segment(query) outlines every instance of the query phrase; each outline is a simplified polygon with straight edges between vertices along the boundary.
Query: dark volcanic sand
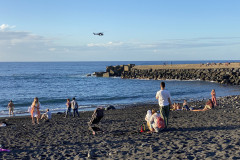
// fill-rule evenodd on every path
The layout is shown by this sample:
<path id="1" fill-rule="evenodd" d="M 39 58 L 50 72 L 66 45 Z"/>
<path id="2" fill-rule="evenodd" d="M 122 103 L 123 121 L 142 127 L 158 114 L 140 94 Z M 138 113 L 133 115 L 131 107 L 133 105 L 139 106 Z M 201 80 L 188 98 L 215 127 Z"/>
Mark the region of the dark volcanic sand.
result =
<path id="1" fill-rule="evenodd" d="M 147 109 L 158 108 L 158 104 L 133 106 L 123 109 L 105 111 L 105 115 L 100 124 L 105 133 L 97 133 L 94 137 L 88 130 L 87 123 L 93 112 L 85 112 L 80 114 L 80 118 L 63 118 L 64 115 L 55 114 L 50 122 L 45 123 L 42 120 L 39 125 L 31 125 L 31 117 L 20 117 L 8 118 L 7 122 L 9 126 L 0 128 L 0 143 L 4 148 L 12 150 L 9 152 L 0 152 L 0 159 L 87 159 L 89 152 L 93 158 L 102 159 L 196 159 L 240 159 L 240 96 L 222 97 L 220 106 L 216 107 L 215 109 L 203 112 L 179 111 L 172 111 L 170 114 L 169 129 L 163 132 L 150 134 L 145 132 L 139 133 L 141 124 L 146 122 L 144 120 Z M 205 101 L 193 102 L 198 106 L 203 105 Z M 0 122 L 5 120 L 7 118 L 1 118 Z"/>

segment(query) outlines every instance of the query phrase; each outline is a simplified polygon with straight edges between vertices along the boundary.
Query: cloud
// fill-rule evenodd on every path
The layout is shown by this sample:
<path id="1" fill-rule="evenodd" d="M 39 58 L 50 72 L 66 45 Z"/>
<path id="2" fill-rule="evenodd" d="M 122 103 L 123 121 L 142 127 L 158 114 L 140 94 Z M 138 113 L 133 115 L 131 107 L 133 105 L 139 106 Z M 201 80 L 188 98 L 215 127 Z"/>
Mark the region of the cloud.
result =
<path id="1" fill-rule="evenodd" d="M 201 37 L 199 38 L 179 39 L 167 39 L 156 42 L 149 43 L 141 42 L 117 42 L 97 43 L 91 43 L 87 44 L 87 47 L 92 48 L 90 47 L 107 48 L 125 49 L 134 50 L 151 50 L 156 53 L 162 50 L 183 49 L 193 48 L 198 49 L 196 48 L 213 47 L 230 46 L 235 45 L 239 45 L 240 43 L 240 37 Z"/>
<path id="2" fill-rule="evenodd" d="M 0 27 L 0 31 L 4 31 L 10 29 L 15 28 L 15 26 L 10 26 L 7 24 L 2 24 Z"/>
<path id="3" fill-rule="evenodd" d="M 52 51 L 56 51 L 56 48 L 49 48 L 48 50 L 54 52 Z"/>
<path id="4" fill-rule="evenodd" d="M 128 41 L 110 41 L 103 43 L 93 43 L 74 45 L 69 45 L 69 39 L 67 40 L 67 44 L 62 42 L 66 39 L 47 37 L 34 34 L 30 32 L 20 31 L 14 31 L 9 29 L 16 27 L 4 24 L 0 26 L 0 61 L 71 61 L 94 60 L 130 60 L 128 59 L 137 60 L 154 60 L 151 57 L 162 59 L 170 59 L 172 58 L 179 59 L 188 57 L 190 59 L 200 59 L 208 54 L 209 55 L 220 54 L 228 53 L 232 55 L 236 54 L 240 47 L 240 37 L 201 37 L 181 39 L 166 39 L 150 42 Z M 229 47 L 231 51 L 230 53 Z"/>
<path id="5" fill-rule="evenodd" d="M 105 43 L 90 43 L 86 45 L 89 47 L 111 47 L 122 46 L 125 44 L 122 42 L 109 42 Z"/>

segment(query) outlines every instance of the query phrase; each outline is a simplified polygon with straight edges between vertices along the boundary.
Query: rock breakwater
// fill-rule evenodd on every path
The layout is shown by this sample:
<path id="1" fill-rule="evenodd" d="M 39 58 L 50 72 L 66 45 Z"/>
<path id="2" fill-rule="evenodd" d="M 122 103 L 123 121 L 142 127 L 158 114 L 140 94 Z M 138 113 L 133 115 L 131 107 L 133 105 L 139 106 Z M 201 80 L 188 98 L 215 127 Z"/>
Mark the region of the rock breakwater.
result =
<path id="1" fill-rule="evenodd" d="M 105 77 L 118 76 L 122 78 L 133 79 L 145 79 L 164 80 L 168 79 L 175 80 L 195 80 L 212 81 L 223 84 L 240 85 L 240 64 L 232 64 L 232 67 L 230 64 L 227 66 L 223 66 L 215 64 L 215 66 L 204 66 L 197 64 L 195 66 L 191 65 L 191 68 L 186 67 L 186 65 L 182 65 L 182 69 L 180 65 L 176 66 L 172 65 L 152 66 L 136 66 L 133 64 L 128 64 L 130 65 L 110 66 L 106 67 L 106 72 L 102 72 L 102 76 Z"/>

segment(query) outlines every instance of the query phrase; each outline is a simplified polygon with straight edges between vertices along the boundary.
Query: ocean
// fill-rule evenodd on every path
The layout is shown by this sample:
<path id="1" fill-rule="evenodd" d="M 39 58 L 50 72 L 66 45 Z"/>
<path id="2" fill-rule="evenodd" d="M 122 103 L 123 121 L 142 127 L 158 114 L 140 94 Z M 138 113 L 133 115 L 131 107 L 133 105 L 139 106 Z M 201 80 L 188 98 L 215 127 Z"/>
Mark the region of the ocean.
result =
<path id="1" fill-rule="evenodd" d="M 133 62 L 125 61 L 112 62 L 108 61 L 109 62 L 0 62 L 0 117 L 4 117 L 8 116 L 7 104 L 11 99 L 15 105 L 15 114 L 19 116 L 22 115 L 30 115 L 27 111 L 32 102 L 34 97 L 38 97 L 41 104 L 41 112 L 49 108 L 53 113 L 65 111 L 66 107 L 65 105 L 66 99 L 75 97 L 80 106 L 79 111 L 86 111 L 93 110 L 98 106 L 106 106 L 111 105 L 118 107 L 141 103 L 157 103 L 155 96 L 156 92 L 160 89 L 160 80 L 148 80 L 126 79 L 122 79 L 118 77 L 108 78 L 89 76 L 86 75 L 94 72 L 105 71 L 107 66 L 112 65 L 132 64 L 141 65 L 174 64 L 197 64 L 210 62 L 227 62 L 225 61 L 167 61 L 148 61 L 144 62 L 138 61 Z M 200 81 L 190 81 L 166 80 L 166 89 L 170 91 L 172 102 L 181 102 L 185 99 L 190 101 L 206 99 L 211 97 L 210 93 L 212 89 L 216 90 L 217 97 L 240 94 L 240 86 L 236 86 L 222 85 L 214 82 Z"/>

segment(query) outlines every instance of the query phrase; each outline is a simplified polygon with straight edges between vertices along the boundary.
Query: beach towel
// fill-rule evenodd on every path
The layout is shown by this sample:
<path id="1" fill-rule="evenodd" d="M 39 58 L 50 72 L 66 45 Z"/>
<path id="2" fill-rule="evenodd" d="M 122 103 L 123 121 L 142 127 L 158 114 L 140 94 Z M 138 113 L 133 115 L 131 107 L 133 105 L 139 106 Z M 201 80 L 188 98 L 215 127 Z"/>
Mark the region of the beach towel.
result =
<path id="1" fill-rule="evenodd" d="M 5 149 L 1 148 L 0 147 L 0 152 L 10 152 L 10 150 Z"/>

